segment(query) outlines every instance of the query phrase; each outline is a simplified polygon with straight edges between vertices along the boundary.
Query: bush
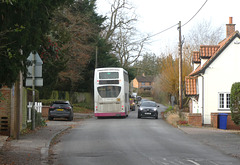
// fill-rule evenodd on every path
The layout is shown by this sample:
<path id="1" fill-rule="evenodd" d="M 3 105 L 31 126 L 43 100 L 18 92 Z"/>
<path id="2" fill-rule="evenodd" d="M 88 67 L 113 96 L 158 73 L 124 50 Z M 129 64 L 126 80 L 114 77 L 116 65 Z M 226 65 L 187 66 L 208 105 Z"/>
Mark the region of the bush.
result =
<path id="1" fill-rule="evenodd" d="M 236 82 L 238 83 L 234 83 L 231 88 L 230 103 L 231 115 L 232 119 L 235 124 L 240 125 L 240 82 Z"/>
<path id="2" fill-rule="evenodd" d="M 53 99 L 58 100 L 59 96 L 59 92 L 57 91 L 52 91 L 52 94 L 50 98 Z"/>
<path id="3" fill-rule="evenodd" d="M 93 111 L 94 111 L 92 106 L 88 104 L 83 102 L 84 103 L 73 104 L 73 109 L 74 113 L 93 113 Z"/>
<path id="4" fill-rule="evenodd" d="M 42 105 L 49 106 L 50 106 L 53 101 L 56 101 L 56 99 L 42 99 L 38 101 L 42 102 Z"/>

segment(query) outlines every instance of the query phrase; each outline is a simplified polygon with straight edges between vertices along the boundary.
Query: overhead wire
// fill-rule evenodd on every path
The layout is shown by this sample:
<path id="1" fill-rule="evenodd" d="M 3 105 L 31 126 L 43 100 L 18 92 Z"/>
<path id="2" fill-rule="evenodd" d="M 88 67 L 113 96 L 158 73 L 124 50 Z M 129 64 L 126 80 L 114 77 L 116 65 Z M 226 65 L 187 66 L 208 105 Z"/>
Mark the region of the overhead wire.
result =
<path id="1" fill-rule="evenodd" d="M 175 24 L 159 32 L 149 36 L 143 38 L 133 42 L 134 43 L 138 42 L 142 42 L 148 39 L 160 34 L 168 30 L 169 30 L 178 25 L 178 24 L 179 23 Z"/>
<path id="2" fill-rule="evenodd" d="M 206 0 L 199 10 L 184 24 L 180 27 L 182 27 L 189 23 L 201 10 L 205 5 L 206 4 L 208 0 Z"/>
<path id="3" fill-rule="evenodd" d="M 142 39 L 140 39 L 134 42 L 134 43 L 138 42 L 142 42 L 146 40 L 162 33 L 169 30 L 178 25 L 180 24 L 178 23 L 176 24 L 175 24 L 171 26 L 170 27 L 163 30 L 159 32 L 152 35 L 146 37 Z M 204 3 L 196 13 L 185 23 L 180 27 L 182 27 L 189 23 L 201 10 L 205 5 L 206 4 L 208 0 L 206 0 Z"/>

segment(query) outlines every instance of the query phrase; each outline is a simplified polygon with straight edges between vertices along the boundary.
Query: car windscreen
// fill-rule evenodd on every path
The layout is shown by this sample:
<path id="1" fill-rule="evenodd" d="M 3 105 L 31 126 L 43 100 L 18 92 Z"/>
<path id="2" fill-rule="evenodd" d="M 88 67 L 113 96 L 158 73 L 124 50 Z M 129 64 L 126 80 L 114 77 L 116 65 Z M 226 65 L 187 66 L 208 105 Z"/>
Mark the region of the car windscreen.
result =
<path id="1" fill-rule="evenodd" d="M 103 98 L 112 98 L 116 97 L 120 94 L 121 88 L 120 86 L 101 86 L 103 87 L 99 87 L 97 88 L 99 95 Z"/>
<path id="2" fill-rule="evenodd" d="M 63 108 L 71 106 L 70 105 L 66 103 L 60 103 L 62 104 L 56 103 L 58 104 L 55 103 L 51 106 L 54 107 L 59 107 Z"/>
<path id="3" fill-rule="evenodd" d="M 156 107 L 156 103 L 152 102 L 142 102 L 141 106 L 150 107 Z"/>

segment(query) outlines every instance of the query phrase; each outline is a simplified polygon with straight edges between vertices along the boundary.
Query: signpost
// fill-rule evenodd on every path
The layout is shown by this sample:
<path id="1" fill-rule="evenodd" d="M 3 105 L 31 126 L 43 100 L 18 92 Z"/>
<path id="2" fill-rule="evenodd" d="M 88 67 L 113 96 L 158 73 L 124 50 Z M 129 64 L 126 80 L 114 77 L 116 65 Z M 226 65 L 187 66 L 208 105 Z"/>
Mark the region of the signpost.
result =
<path id="1" fill-rule="evenodd" d="M 31 113 L 32 121 L 32 130 L 35 130 L 35 96 L 35 86 L 43 86 L 42 71 L 42 65 L 43 63 L 38 53 L 36 52 L 31 52 L 28 58 L 27 58 L 30 62 L 31 60 L 32 65 L 28 67 L 28 72 L 26 82 L 26 86 L 32 86 L 32 103 L 33 101 Z"/>

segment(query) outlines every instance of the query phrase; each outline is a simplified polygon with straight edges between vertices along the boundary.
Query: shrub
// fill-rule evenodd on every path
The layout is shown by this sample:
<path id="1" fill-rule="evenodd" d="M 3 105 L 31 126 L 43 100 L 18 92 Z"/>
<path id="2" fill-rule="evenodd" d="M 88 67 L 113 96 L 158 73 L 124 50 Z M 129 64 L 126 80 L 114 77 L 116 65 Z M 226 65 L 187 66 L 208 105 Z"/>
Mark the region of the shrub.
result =
<path id="1" fill-rule="evenodd" d="M 56 99 L 42 99 L 38 101 L 42 102 L 42 105 L 49 106 L 50 106 L 53 101 L 56 101 Z"/>
<path id="2" fill-rule="evenodd" d="M 234 123 L 238 125 L 240 125 L 240 82 L 236 82 L 238 83 L 234 83 L 231 88 L 230 103 L 231 116 Z"/>
<path id="3" fill-rule="evenodd" d="M 58 100 L 59 96 L 59 92 L 57 91 L 52 91 L 52 94 L 50 98 L 53 99 Z"/>

